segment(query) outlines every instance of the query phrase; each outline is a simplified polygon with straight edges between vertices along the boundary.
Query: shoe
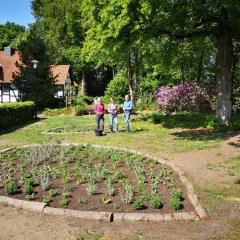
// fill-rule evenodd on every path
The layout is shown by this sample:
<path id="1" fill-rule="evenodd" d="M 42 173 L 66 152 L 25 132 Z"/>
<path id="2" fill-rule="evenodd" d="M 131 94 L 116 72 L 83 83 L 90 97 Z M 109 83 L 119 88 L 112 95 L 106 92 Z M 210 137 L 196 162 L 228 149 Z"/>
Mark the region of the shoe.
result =
<path id="1" fill-rule="evenodd" d="M 103 131 L 102 134 L 105 135 L 107 134 Z"/>

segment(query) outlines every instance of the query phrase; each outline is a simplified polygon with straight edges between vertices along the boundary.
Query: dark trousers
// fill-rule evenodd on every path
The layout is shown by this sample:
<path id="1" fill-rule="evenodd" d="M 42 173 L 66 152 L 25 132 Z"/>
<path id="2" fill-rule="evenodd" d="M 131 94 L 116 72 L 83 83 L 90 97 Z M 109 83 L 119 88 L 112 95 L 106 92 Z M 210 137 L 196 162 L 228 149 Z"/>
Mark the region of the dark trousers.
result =
<path id="1" fill-rule="evenodd" d="M 104 115 L 96 115 L 96 119 L 97 129 L 100 129 L 104 131 Z"/>

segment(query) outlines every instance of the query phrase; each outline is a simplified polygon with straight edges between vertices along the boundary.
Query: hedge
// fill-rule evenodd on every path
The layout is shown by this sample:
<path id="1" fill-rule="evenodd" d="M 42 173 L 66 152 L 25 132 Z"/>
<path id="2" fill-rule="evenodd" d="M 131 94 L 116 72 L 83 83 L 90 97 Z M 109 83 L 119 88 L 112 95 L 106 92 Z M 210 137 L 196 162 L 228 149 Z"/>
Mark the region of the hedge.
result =
<path id="1" fill-rule="evenodd" d="M 6 127 L 15 126 L 19 124 L 23 123 L 32 119 L 33 119 L 34 113 L 34 106 L 35 106 L 33 102 L 28 101 L 28 102 L 7 103 L 1 104 L 0 107 L 0 129 L 5 129 Z"/>

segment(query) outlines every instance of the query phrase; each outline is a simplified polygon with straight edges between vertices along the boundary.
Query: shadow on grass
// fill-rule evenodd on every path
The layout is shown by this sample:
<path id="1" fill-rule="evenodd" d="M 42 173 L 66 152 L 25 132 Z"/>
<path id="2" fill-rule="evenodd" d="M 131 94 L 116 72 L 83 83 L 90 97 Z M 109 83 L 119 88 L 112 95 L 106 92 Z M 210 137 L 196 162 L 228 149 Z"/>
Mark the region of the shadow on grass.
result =
<path id="1" fill-rule="evenodd" d="M 40 122 L 46 118 L 39 118 L 37 119 L 35 121 L 35 119 L 27 121 L 27 122 L 20 124 L 19 124 L 15 126 L 8 127 L 5 129 L 0 129 L 0 136 L 6 134 L 13 132 L 19 129 L 23 128 L 27 126 L 35 123 Z"/>
<path id="2" fill-rule="evenodd" d="M 153 113 L 152 115 L 152 119 L 154 123 L 161 123 L 163 127 L 168 128 L 177 128 L 192 129 L 201 128 L 199 127 L 205 128 L 211 124 L 213 124 L 215 120 L 215 118 L 214 114 L 210 114 L 192 113 L 180 113 L 172 115 L 164 115 L 157 113 Z"/>
<path id="3" fill-rule="evenodd" d="M 239 132 L 220 132 L 213 130 L 197 129 L 195 129 L 191 130 L 186 130 L 179 132 L 175 132 L 171 134 L 179 138 L 183 139 L 199 141 L 219 140 L 226 140 L 239 134 Z M 235 146 L 232 144 L 231 144 L 231 145 Z"/>

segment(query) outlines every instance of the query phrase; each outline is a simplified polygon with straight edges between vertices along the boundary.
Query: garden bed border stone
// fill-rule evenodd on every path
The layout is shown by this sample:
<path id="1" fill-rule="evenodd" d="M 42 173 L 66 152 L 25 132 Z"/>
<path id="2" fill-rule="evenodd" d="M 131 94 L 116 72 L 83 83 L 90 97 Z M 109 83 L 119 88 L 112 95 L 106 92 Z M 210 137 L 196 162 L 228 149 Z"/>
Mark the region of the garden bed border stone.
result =
<path id="1" fill-rule="evenodd" d="M 48 207 L 46 203 L 38 202 L 34 202 L 23 200 L 16 199 L 4 196 L 0 196 L 0 203 L 12 206 L 26 210 L 30 210 L 44 213 L 45 214 L 61 215 L 71 217 L 75 217 L 83 219 L 89 219 L 103 221 L 107 222 L 118 221 L 129 221 L 152 222 L 157 222 L 180 221 L 189 221 L 208 220 L 209 216 L 206 211 L 201 204 L 195 191 L 193 186 L 186 177 L 184 171 L 173 163 L 164 160 L 160 158 L 156 158 L 149 154 L 145 154 L 140 151 L 123 148 L 116 147 L 112 146 L 105 146 L 93 144 L 69 143 L 61 143 L 59 144 L 37 144 L 27 145 L 19 147 L 11 147 L 0 151 L 0 154 L 4 153 L 13 149 L 22 149 L 35 146 L 49 145 L 52 146 L 67 146 L 71 145 L 76 146 L 81 145 L 85 146 L 90 145 L 95 148 L 110 149 L 128 152 L 134 154 L 141 155 L 150 159 L 155 160 L 162 164 L 166 165 L 172 168 L 178 175 L 181 181 L 185 187 L 187 191 L 187 195 L 196 212 L 180 212 L 160 214 L 156 213 L 128 213 L 87 211 L 73 210 L 69 209 L 57 208 Z"/>

